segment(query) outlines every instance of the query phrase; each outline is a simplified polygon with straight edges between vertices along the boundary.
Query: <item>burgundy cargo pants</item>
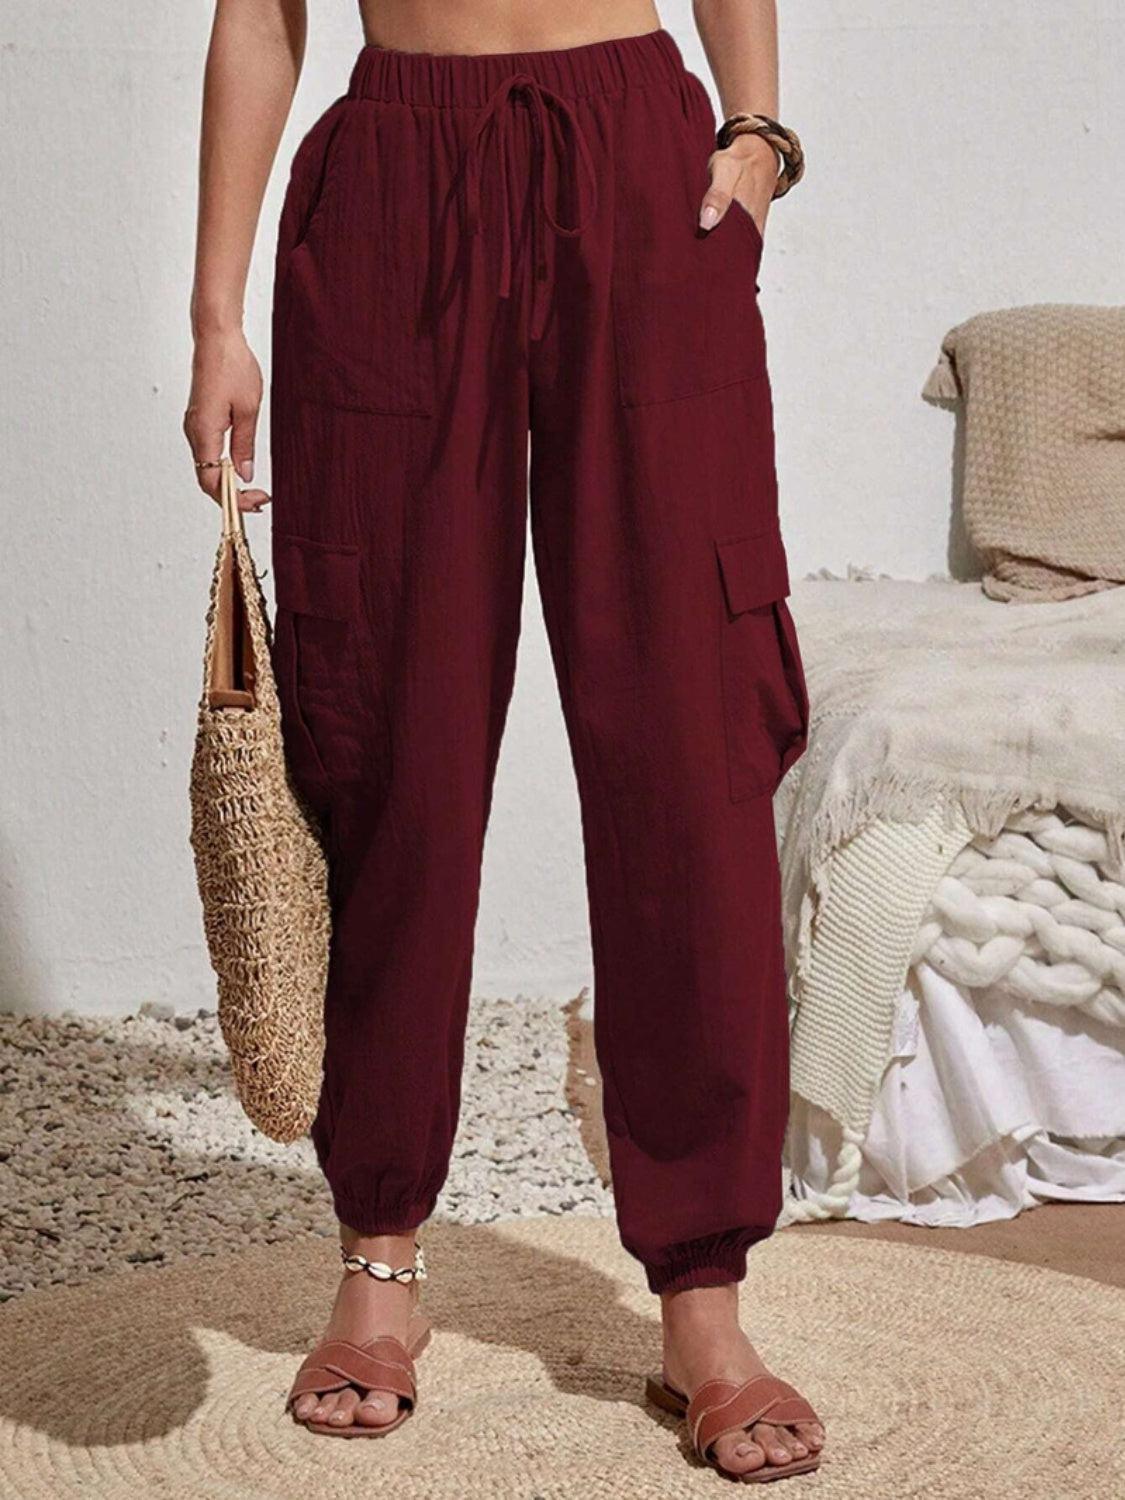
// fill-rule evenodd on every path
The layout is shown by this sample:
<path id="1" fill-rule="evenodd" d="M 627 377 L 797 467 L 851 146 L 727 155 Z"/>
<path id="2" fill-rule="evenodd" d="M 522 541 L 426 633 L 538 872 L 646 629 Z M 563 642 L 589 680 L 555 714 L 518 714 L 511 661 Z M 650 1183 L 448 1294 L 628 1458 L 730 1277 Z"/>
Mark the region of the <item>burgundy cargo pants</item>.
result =
<path id="1" fill-rule="evenodd" d="M 324 1087 L 313 1137 L 342 1222 L 365 1234 L 409 1232 L 429 1215 L 445 1178 L 457 1120 L 482 846 L 516 655 L 528 512 L 537 574 L 580 789 L 595 970 L 595 1026 L 621 1238 L 657 1291 L 740 1279 L 748 1246 L 769 1234 L 780 1206 L 780 1155 L 788 1105 L 788 1036 L 771 793 L 805 742 L 806 704 L 777 515 L 770 394 L 755 283 L 761 236 L 738 205 L 705 237 L 696 228 L 716 122 L 705 91 L 664 32 L 551 53 L 453 58 L 362 49 L 346 96 L 331 106 L 298 148 L 281 223 L 277 258 L 272 405 L 277 667 L 287 755 L 296 785 L 324 822 L 334 917 Z"/>

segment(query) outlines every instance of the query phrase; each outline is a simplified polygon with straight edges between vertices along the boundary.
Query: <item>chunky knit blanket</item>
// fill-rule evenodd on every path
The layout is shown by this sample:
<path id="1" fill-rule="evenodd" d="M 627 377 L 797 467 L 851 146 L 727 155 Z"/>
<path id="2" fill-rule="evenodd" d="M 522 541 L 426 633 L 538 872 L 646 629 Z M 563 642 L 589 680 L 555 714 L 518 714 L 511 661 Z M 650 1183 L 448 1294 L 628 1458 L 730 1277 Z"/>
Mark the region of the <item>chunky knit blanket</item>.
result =
<path id="1" fill-rule="evenodd" d="M 1059 600 L 1125 583 L 1125 307 L 1042 305 L 991 312 L 977 316 L 949 332 L 923 394 L 936 399 L 960 399 L 964 405 L 965 459 L 963 515 L 969 539 L 984 562 L 984 592 L 1003 600 Z"/>
<path id="2" fill-rule="evenodd" d="M 1064 1046 L 1090 1035 L 1088 1025 L 1125 1027 L 1125 884 L 1108 872 L 1109 843 L 1101 829 L 1085 826 L 1068 812 L 1014 812 L 996 838 L 972 835 L 955 808 L 935 806 L 919 824 L 878 820 L 832 853 L 827 898 L 817 911 L 811 968 L 793 1028 L 791 1077 L 794 1094 L 786 1157 L 794 1169 L 794 1195 L 787 1198 L 781 1222 L 820 1220 L 852 1213 L 880 1095 L 884 1116 L 875 1129 L 875 1161 L 885 1161 L 896 1131 L 909 1129 L 906 1115 L 887 1111 L 888 1062 L 914 1053 L 918 995 L 927 982 L 903 983 L 909 971 L 935 971 L 962 991 L 1033 1003 L 1038 1018 L 1057 1016 Z M 997 1084 L 997 1077 L 944 1074 L 939 1070 L 928 1087 L 943 1090 L 962 1166 L 975 1156 L 994 1105 L 1003 1113 L 1005 1088 L 971 1106 L 966 1099 Z M 1110 1086 L 1104 1096 L 1087 1098 L 1077 1116 L 1053 1116 L 1052 1134 L 1079 1137 L 1119 1131 L 1125 1102 Z M 1080 1180 L 1103 1183 L 1097 1163 L 1116 1154 L 1108 1142 L 1088 1141 L 1068 1146 L 1068 1190 Z M 913 1120 L 942 1156 L 941 1125 L 928 1111 L 938 1109 L 918 1075 Z M 982 1173 L 917 1183 L 918 1188 L 938 1185 L 948 1210 L 990 1176 L 982 1162 Z M 944 1067 L 975 1068 L 981 1055 L 963 1051 L 964 1033 L 959 1027 L 943 1033 Z M 1019 1090 L 1019 1069 L 1046 1065 L 1034 1049 L 1013 1066 L 1012 1087 Z M 1010 1140 L 1013 1153 L 1035 1160 L 1034 1133 Z M 898 1137 L 902 1168 L 920 1142 Z M 931 1014 L 927 1025 L 943 1032 L 952 1019 Z M 923 1149 L 913 1160 L 936 1160 Z"/>
<path id="3" fill-rule="evenodd" d="M 810 746 L 782 786 L 777 802 L 787 943 L 795 965 L 794 998 L 799 1004 L 809 981 L 814 923 L 830 887 L 833 852 L 881 819 L 922 824 L 943 806 L 950 827 L 962 827 L 932 871 L 933 881 L 973 833 L 994 838 L 1015 811 L 1064 807 L 1105 836 L 1104 868 L 1111 879 L 1125 879 L 1125 590 L 1112 590 L 1056 603 L 995 605 L 973 583 L 815 580 L 797 584 L 791 600 L 801 640 L 812 711 Z M 928 889 L 919 892 L 918 921 L 928 898 Z"/>
<path id="4" fill-rule="evenodd" d="M 1110 1025 L 1125 1026 L 1125 882 L 1111 878 L 1104 867 L 1109 848 L 1102 832 L 1056 814 L 1026 811 L 1015 815 L 996 839 L 977 838 L 961 850 L 938 882 L 915 938 L 911 966 L 926 959 L 941 975 L 969 989 L 997 987 L 1014 998 L 1063 1011 L 1081 1012 Z"/>

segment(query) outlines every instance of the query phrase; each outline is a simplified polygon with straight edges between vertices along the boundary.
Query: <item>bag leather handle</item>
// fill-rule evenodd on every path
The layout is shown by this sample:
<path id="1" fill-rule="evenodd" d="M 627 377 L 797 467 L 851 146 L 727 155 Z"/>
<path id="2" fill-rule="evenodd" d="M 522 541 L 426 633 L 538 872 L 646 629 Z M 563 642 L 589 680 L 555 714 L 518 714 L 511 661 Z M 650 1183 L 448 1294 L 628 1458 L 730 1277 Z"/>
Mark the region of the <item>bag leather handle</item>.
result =
<path id="1" fill-rule="evenodd" d="M 232 537 L 238 532 L 244 532 L 244 523 L 242 513 L 238 503 L 238 494 L 233 463 L 229 457 L 223 457 L 221 461 L 220 484 L 220 503 L 222 511 L 224 537 Z"/>
<path id="2" fill-rule="evenodd" d="M 253 639 L 247 617 L 248 604 L 235 541 L 240 536 L 245 544 L 244 518 L 238 504 L 238 494 L 233 463 L 225 456 L 221 461 L 219 498 L 222 511 L 222 536 L 215 574 L 214 617 L 209 647 L 206 690 L 208 706 L 213 709 L 222 708 L 253 709 L 256 705 L 257 674 Z"/>

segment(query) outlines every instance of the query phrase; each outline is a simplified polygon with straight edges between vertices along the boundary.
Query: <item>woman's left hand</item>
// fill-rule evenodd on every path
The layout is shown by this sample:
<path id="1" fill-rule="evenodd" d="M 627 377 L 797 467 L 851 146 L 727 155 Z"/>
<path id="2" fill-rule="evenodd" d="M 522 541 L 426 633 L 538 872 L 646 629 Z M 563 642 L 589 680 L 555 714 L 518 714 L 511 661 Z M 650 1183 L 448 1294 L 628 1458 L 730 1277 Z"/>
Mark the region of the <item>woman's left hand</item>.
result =
<path id="1" fill-rule="evenodd" d="M 709 160 L 710 186 L 701 203 L 699 222 L 701 230 L 710 231 L 721 221 L 735 200 L 748 212 L 762 235 L 778 174 L 778 159 L 774 148 L 760 136 L 748 133 L 736 137 L 726 149 L 713 153 Z"/>

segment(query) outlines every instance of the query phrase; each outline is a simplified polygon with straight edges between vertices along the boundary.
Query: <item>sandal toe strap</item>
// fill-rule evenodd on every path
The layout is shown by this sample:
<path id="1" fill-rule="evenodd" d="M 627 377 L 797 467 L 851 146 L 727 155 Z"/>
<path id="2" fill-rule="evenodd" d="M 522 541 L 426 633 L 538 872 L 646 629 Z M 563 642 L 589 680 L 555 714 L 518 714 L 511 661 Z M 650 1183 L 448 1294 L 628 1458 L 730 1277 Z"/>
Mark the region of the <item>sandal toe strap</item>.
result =
<path id="1" fill-rule="evenodd" d="M 689 1403 L 687 1416 L 693 1444 L 700 1457 L 708 1458 L 710 1449 L 723 1436 L 748 1429 L 760 1421 L 783 1425 L 820 1420 L 809 1402 L 787 1383 L 772 1375 L 762 1374 L 743 1383 L 721 1380 L 708 1381 L 699 1387 Z"/>
<path id="2" fill-rule="evenodd" d="M 307 1394 L 326 1394 L 353 1386 L 365 1393 L 372 1390 L 389 1391 L 412 1406 L 416 1398 L 416 1384 L 413 1360 L 399 1340 L 385 1335 L 362 1346 L 343 1340 L 326 1340 L 310 1353 L 301 1366 L 289 1394 L 289 1404 Z"/>

